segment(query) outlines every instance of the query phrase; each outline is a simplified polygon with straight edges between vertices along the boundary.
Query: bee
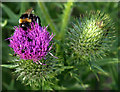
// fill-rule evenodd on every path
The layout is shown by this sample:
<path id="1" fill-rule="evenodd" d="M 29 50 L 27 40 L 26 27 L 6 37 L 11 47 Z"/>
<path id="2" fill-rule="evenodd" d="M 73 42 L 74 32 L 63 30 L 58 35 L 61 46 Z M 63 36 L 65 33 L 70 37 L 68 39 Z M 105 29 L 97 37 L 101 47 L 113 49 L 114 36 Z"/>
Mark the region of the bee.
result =
<path id="1" fill-rule="evenodd" d="M 39 17 L 37 15 L 33 14 L 32 15 L 33 8 L 28 9 L 24 14 L 22 14 L 19 20 L 19 24 L 20 26 L 23 30 L 27 30 L 27 28 L 30 28 L 30 24 L 32 21 L 35 25 L 35 22 L 39 24 L 40 27 L 41 25 L 41 21 Z"/>

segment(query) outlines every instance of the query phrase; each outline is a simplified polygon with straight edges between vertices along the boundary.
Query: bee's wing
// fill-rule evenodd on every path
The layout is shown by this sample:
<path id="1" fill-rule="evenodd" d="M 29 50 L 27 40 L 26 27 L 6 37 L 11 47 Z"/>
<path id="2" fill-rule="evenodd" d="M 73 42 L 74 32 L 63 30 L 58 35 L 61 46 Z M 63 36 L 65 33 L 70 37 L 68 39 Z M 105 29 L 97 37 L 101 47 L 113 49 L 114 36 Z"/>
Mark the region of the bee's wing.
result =
<path id="1" fill-rule="evenodd" d="M 37 16 L 36 16 L 35 20 L 41 27 L 41 22 L 39 17 Z"/>
<path id="2" fill-rule="evenodd" d="M 24 14 L 30 14 L 32 12 L 33 8 L 31 8 L 27 10 Z"/>

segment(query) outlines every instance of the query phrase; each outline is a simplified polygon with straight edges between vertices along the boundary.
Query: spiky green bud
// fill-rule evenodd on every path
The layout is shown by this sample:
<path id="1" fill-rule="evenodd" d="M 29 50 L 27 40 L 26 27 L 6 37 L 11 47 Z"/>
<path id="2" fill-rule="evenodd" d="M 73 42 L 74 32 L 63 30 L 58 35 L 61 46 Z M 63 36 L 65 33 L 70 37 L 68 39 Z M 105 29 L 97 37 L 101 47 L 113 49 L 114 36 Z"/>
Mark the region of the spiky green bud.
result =
<path id="1" fill-rule="evenodd" d="M 11 67 L 9 68 L 12 68 L 16 70 L 12 73 L 15 74 L 17 76 L 17 80 L 19 80 L 24 84 L 31 87 L 31 89 L 36 90 L 48 90 L 59 89 L 61 88 L 58 84 L 59 81 L 58 76 L 60 74 L 66 69 L 70 69 L 74 67 L 72 66 L 64 66 L 63 62 L 58 61 L 58 59 L 51 57 L 47 56 L 47 58 L 45 59 L 40 60 L 40 62 L 43 64 L 38 64 L 34 62 L 34 64 L 32 60 L 27 60 L 19 59 L 19 57 L 15 56 L 17 57 L 13 57 L 12 61 L 9 61 L 13 64 L 9 66 Z"/>
<path id="2" fill-rule="evenodd" d="M 51 88 L 56 84 L 58 80 L 55 76 L 56 76 L 58 72 L 57 69 L 58 69 L 57 67 L 59 64 L 58 65 L 56 61 L 52 61 L 50 60 L 54 60 L 50 58 L 50 59 L 45 60 L 41 60 L 42 63 L 46 62 L 45 63 L 45 65 L 37 64 L 32 62 L 34 61 L 30 60 L 24 60 L 20 59 L 22 60 L 17 59 L 19 60 L 15 59 L 11 62 L 13 63 L 14 61 L 15 70 L 13 73 L 16 75 L 17 75 L 17 80 L 21 80 L 23 84 L 30 86 L 31 86 L 32 89 L 47 90 L 53 89 Z M 47 86 L 46 84 L 47 82 Z"/>
<path id="3" fill-rule="evenodd" d="M 107 52 L 112 44 L 113 40 L 113 36 L 115 28 L 114 29 L 114 25 L 109 15 L 102 13 L 99 11 L 95 12 L 91 11 L 90 13 L 86 13 L 86 15 L 82 18 L 81 16 L 79 19 L 75 19 L 75 23 L 73 23 L 73 28 L 70 28 L 70 31 L 68 33 L 68 38 L 69 36 L 68 41 L 69 39 L 68 44 L 73 51 L 77 56 L 78 57 L 82 60 L 80 61 L 92 61 L 97 60 L 95 59 L 103 56 L 107 54 Z"/>

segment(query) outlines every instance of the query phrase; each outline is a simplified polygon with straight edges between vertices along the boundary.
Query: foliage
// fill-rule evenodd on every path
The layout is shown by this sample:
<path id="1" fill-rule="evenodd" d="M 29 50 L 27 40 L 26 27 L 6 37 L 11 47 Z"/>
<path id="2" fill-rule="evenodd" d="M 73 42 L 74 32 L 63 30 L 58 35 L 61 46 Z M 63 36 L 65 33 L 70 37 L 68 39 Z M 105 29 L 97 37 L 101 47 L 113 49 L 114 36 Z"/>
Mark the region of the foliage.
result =
<path id="1" fill-rule="evenodd" d="M 95 2 L 97 3 L 73 2 L 66 2 L 62 3 L 50 2 L 42 3 L 44 2 L 35 2 L 29 3 L 31 2 L 9 3 L 2 3 L 2 23 L 0 23 L 2 26 L 2 55 L 3 61 L 2 59 L 3 64 L 0 66 L 3 66 L 2 72 L 3 74 L 3 85 L 2 83 L 3 90 L 21 90 L 19 89 L 28 90 L 76 90 L 91 89 L 104 90 L 106 89 L 111 90 L 115 90 L 120 89 L 118 85 L 118 66 L 117 66 L 119 62 L 117 58 L 118 50 L 119 49 L 117 36 L 118 28 L 119 30 L 117 23 L 119 23 L 118 17 L 117 15 L 118 3 L 109 2 L 105 3 L 101 3 Z M 53 32 L 55 35 L 53 47 L 51 53 L 52 53 L 59 58 L 57 59 L 51 56 L 48 57 L 44 60 L 41 61 L 47 65 L 39 65 L 34 63 L 30 60 L 21 60 L 17 57 L 13 56 L 13 52 L 8 46 L 9 42 L 3 39 L 9 38 L 14 31 L 12 27 L 19 25 L 18 20 L 22 13 L 31 7 L 33 7 L 35 11 L 35 14 L 41 18 L 41 23 L 43 27 L 49 25 L 48 30 L 51 34 Z M 14 4 L 17 7 L 14 10 Z M 21 85 L 21 81 L 22 83 L 24 85 Z M 14 79 L 18 79 L 17 81 Z"/>

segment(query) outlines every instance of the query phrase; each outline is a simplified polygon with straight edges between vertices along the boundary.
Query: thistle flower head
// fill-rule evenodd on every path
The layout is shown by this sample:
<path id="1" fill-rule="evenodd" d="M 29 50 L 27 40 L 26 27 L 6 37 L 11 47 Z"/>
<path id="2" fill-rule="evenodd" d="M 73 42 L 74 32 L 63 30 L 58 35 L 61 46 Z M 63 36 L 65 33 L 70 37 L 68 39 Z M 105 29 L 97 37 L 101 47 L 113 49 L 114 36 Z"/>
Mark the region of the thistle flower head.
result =
<path id="1" fill-rule="evenodd" d="M 81 18 L 75 20 L 75 23 L 73 23 L 73 28 L 70 28 L 69 32 L 68 33 L 68 37 L 69 35 L 68 41 L 70 38 L 70 41 L 68 43 L 72 49 L 74 53 L 78 55 L 78 56 L 82 61 L 91 60 L 89 61 L 97 60 L 95 59 L 103 56 L 107 54 L 106 53 L 110 48 L 111 44 L 112 46 L 113 39 L 114 29 L 114 25 L 110 17 L 106 14 L 102 13 L 99 11 L 96 12 L 94 12 L 86 13 L 86 14 L 83 18 L 79 17 Z"/>
<path id="2" fill-rule="evenodd" d="M 27 30 L 23 30 L 23 29 L 19 27 L 15 27 L 15 31 L 13 35 L 12 37 L 11 35 L 10 39 L 9 37 L 10 43 L 9 47 L 10 45 L 11 49 L 12 47 L 16 55 L 17 54 L 21 59 L 30 60 L 34 60 L 32 61 L 36 62 L 40 60 L 45 57 L 50 50 L 52 46 L 52 44 L 49 48 L 50 42 L 54 36 L 53 37 L 53 32 L 51 36 L 49 33 L 50 32 L 48 32 L 46 27 L 40 27 L 36 22 L 34 26 L 34 23 L 31 23 L 31 30 L 29 27 Z"/>
<path id="3" fill-rule="evenodd" d="M 17 75 L 17 80 L 21 80 L 25 85 L 28 85 L 32 87 L 32 89 L 47 89 L 44 86 L 46 82 L 45 78 L 46 79 L 49 79 L 48 84 L 50 84 L 50 81 L 54 79 L 54 83 L 55 82 L 58 80 L 54 78 L 57 73 L 56 69 L 55 69 L 57 66 L 55 60 L 56 62 L 55 57 L 56 59 L 55 55 L 54 57 L 51 52 L 50 54 L 51 47 L 52 49 L 51 41 L 54 36 L 52 32 L 52 35 L 51 36 L 47 30 L 47 27 L 42 27 L 37 24 L 39 23 L 31 23 L 30 26 L 31 27 L 26 29 L 28 30 L 24 30 L 20 27 L 16 27 L 14 28 L 15 30 L 14 35 L 7 39 L 11 40 L 10 41 L 10 45 L 9 45 L 19 57 L 13 57 L 13 60 L 11 62 L 14 64 L 15 68 L 14 74 Z M 51 54 L 55 59 L 50 56 Z M 48 52 L 50 55 L 48 55 L 47 56 Z M 44 65 L 41 63 L 45 63 Z M 35 63 L 32 62 L 34 61 Z M 53 75 L 55 76 L 50 76 Z M 20 58 L 22 59 L 19 59 Z M 39 63 L 41 64 L 38 64 Z"/>

